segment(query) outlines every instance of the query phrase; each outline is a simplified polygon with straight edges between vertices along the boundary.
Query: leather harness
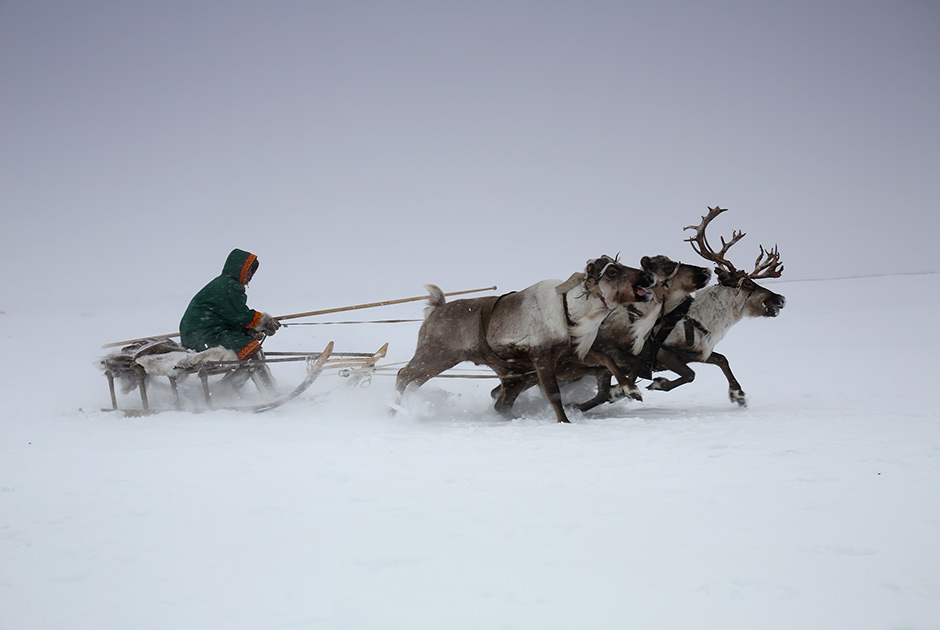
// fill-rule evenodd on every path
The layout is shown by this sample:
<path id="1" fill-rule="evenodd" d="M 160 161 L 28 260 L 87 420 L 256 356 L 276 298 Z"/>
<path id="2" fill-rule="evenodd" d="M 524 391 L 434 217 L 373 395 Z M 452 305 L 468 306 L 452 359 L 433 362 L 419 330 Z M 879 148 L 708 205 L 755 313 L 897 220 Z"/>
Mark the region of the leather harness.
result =
<path id="1" fill-rule="evenodd" d="M 527 368 L 516 363 L 508 361 L 498 356 L 487 341 L 487 334 L 491 317 L 496 305 L 502 298 L 516 292 L 511 292 L 498 296 L 493 296 L 486 299 L 480 310 L 480 319 L 479 324 L 481 353 L 486 361 L 507 371 L 521 374 L 526 372 Z"/>
<path id="2" fill-rule="evenodd" d="M 680 321 L 684 321 L 684 340 L 687 347 L 692 348 L 695 342 L 695 329 L 706 336 L 711 332 L 696 319 L 686 316 L 694 300 L 693 296 L 689 296 L 674 309 L 661 318 L 661 325 L 658 331 L 649 339 L 650 355 L 650 375 L 654 372 L 658 353 L 661 349 L 676 354 L 681 354 L 678 350 L 663 345 L 665 341 Z"/>

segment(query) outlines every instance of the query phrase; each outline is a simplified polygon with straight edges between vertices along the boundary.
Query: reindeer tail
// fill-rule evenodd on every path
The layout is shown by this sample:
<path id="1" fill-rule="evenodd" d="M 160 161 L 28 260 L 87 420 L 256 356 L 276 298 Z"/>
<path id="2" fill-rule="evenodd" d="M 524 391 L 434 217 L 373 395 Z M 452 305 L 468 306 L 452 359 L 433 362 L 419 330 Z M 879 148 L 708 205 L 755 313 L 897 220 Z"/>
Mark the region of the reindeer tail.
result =
<path id="1" fill-rule="evenodd" d="M 446 302 L 446 298 L 443 291 L 438 286 L 431 284 L 426 284 L 425 287 L 429 294 L 428 306 L 424 309 L 424 317 L 426 318 L 437 308 L 445 304 Z"/>

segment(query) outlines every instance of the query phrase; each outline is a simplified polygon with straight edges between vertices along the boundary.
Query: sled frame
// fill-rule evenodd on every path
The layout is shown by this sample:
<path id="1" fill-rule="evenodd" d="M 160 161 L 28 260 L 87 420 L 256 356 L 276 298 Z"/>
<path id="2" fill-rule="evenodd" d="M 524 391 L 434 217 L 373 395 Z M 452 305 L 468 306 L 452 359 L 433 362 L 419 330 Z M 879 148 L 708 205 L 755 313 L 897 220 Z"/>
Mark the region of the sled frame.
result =
<path id="1" fill-rule="evenodd" d="M 261 413 L 278 407 L 298 397 L 327 369 L 336 369 L 340 375 L 358 382 L 364 378 L 370 378 L 378 362 L 385 357 L 388 347 L 387 343 L 373 353 L 333 352 L 333 341 L 321 352 L 265 352 L 264 358 L 247 361 L 206 361 L 192 368 L 181 370 L 180 375 L 194 374 L 200 379 L 205 410 L 235 410 Z M 288 393 L 263 403 L 243 406 L 219 406 L 214 404 L 209 377 L 222 375 L 221 384 L 225 379 L 240 378 L 251 379 L 261 393 L 269 393 L 275 388 L 268 365 L 301 361 L 307 362 L 307 374 L 301 383 Z M 108 383 L 112 407 L 104 411 L 121 411 L 128 417 L 144 416 L 171 410 L 153 408 L 148 397 L 148 382 L 151 378 L 140 364 L 124 355 L 106 359 L 103 364 Z M 141 409 L 121 408 L 115 386 L 115 381 L 119 375 L 126 375 L 130 369 L 133 373 L 140 398 Z M 173 397 L 173 411 L 188 411 L 199 412 L 203 409 L 187 409 L 180 396 L 177 375 L 166 375 Z"/>

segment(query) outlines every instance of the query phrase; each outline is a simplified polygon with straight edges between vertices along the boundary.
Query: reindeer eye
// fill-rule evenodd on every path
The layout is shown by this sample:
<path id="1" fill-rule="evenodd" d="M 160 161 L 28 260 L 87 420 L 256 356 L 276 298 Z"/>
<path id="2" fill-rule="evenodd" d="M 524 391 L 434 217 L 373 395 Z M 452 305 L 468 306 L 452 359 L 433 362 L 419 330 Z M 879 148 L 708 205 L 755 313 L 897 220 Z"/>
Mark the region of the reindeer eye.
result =
<path id="1" fill-rule="evenodd" d="M 611 278 L 612 278 L 616 277 L 619 273 L 619 271 L 616 267 L 610 266 L 606 272 L 606 275 Z"/>

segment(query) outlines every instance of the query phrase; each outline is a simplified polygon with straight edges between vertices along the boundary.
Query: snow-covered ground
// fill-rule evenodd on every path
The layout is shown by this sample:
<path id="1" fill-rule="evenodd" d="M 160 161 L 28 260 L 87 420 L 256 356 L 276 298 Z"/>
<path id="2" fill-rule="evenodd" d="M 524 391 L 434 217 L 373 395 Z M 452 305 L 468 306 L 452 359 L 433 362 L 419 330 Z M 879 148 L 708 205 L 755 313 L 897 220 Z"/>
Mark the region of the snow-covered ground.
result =
<path id="1" fill-rule="evenodd" d="M 389 416 L 393 377 L 376 376 L 370 388 L 346 389 L 338 376 L 322 376 L 306 398 L 265 415 L 219 412 L 128 418 L 97 410 L 108 404 L 106 381 L 93 365 L 101 344 L 114 339 L 117 317 L 138 322 L 154 305 L 138 300 L 118 300 L 86 313 L 66 313 L 42 303 L 2 305 L 0 383 L 0 629 L 246 628 L 581 628 L 940 629 L 940 417 L 936 403 L 940 274 L 919 275 L 774 283 L 789 303 L 778 319 L 742 322 L 720 343 L 750 399 L 747 410 L 730 404 L 718 368 L 700 365 L 696 381 L 673 392 L 650 392 L 643 403 L 623 402 L 572 415 L 572 425 L 558 426 L 540 396 L 528 393 L 519 403 L 521 419 L 505 422 L 491 410 L 489 380 L 437 379 L 405 401 L 405 413 Z M 319 349 L 333 337 L 339 350 L 364 351 L 390 341 L 389 364 L 410 358 L 417 324 L 291 327 L 269 340 L 272 348 Z M 168 332 L 176 321 L 145 321 L 138 334 Z M 421 302 L 396 309 L 395 315 L 420 316 Z"/>

